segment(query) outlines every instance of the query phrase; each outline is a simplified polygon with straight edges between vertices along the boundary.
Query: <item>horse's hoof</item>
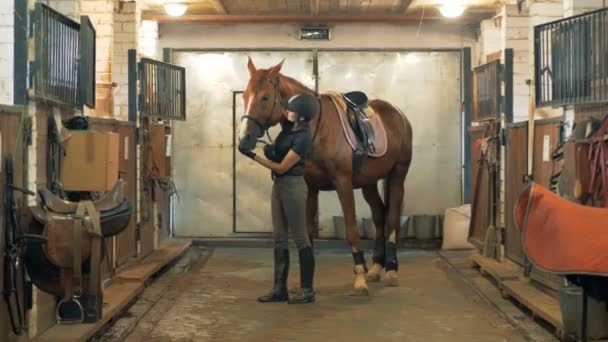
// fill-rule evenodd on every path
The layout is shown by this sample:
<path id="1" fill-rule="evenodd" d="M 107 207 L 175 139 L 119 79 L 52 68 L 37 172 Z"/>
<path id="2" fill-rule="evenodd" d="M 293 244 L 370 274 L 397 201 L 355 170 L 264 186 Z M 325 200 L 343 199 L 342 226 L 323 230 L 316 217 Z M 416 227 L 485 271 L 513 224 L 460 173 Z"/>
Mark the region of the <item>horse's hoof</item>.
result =
<path id="1" fill-rule="evenodd" d="M 351 295 L 352 296 L 357 296 L 361 297 L 370 296 L 371 293 L 368 287 L 366 286 L 362 287 L 357 287 L 352 290 Z"/>
<path id="2" fill-rule="evenodd" d="M 397 272 L 393 270 L 387 272 L 385 277 L 384 282 L 385 286 L 390 287 L 394 287 L 399 286 L 399 280 Z"/>
<path id="3" fill-rule="evenodd" d="M 369 282 L 379 282 L 381 278 L 380 274 L 378 273 L 367 273 L 366 276 L 366 280 Z"/>
<path id="4" fill-rule="evenodd" d="M 374 264 L 371 269 L 367 272 L 366 276 L 366 280 L 370 282 L 379 282 L 381 279 L 381 274 L 382 268 L 379 264 Z"/>

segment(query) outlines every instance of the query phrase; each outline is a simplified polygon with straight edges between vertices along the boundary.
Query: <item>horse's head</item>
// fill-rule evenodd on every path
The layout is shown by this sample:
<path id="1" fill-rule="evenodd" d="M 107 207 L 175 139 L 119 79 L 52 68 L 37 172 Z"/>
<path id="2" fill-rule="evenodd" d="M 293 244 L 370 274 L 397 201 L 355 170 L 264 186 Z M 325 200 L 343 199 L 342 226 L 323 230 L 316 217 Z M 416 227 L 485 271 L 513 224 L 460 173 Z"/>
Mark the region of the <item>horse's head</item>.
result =
<path id="1" fill-rule="evenodd" d="M 268 69 L 257 69 L 249 57 L 248 63 L 248 67 L 250 74 L 250 79 L 243 97 L 245 112 L 242 118 L 239 134 L 239 149 L 248 151 L 254 148 L 258 139 L 263 136 L 264 132 L 269 128 L 280 122 L 283 112 L 279 90 L 279 73 L 282 67 L 283 61 L 276 65 Z"/>

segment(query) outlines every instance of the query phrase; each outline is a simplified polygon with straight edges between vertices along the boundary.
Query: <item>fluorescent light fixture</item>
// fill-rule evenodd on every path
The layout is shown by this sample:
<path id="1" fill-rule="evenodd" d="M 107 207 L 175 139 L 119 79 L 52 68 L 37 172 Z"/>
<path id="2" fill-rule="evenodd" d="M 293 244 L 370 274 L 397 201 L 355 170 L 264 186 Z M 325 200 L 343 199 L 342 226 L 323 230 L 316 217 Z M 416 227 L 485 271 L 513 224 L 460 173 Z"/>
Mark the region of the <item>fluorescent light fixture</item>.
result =
<path id="1" fill-rule="evenodd" d="M 441 13 L 444 17 L 453 18 L 457 17 L 463 14 L 464 10 L 465 10 L 465 6 L 458 1 L 450 2 L 446 1 L 444 4 L 439 7 L 439 9 Z"/>
<path id="2" fill-rule="evenodd" d="M 163 6 L 165 11 L 169 16 L 178 17 L 184 15 L 187 10 L 188 6 L 184 3 L 174 2 L 168 2 L 170 3 L 165 3 Z"/>

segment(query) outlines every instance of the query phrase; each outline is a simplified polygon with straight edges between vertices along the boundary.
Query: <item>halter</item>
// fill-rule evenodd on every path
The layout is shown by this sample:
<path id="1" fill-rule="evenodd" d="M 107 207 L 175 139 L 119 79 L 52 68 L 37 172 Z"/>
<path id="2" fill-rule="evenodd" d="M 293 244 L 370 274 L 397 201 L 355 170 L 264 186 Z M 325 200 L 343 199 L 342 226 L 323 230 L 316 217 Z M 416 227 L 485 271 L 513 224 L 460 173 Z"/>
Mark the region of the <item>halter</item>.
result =
<path id="1" fill-rule="evenodd" d="M 265 132 L 271 144 L 273 141 L 269 133 L 269 128 L 267 125 L 271 118 L 275 110 L 277 105 L 280 101 L 279 85 L 279 81 L 278 76 L 274 84 L 269 78 L 269 82 L 273 83 L 274 89 L 275 90 L 274 95 L 274 99 L 270 114 L 264 122 L 262 122 L 254 117 L 250 115 L 243 115 L 241 118 L 241 122 L 245 119 L 251 120 L 255 125 L 259 127 L 262 133 L 260 136 L 261 137 Z M 270 143 L 258 138 L 257 141 L 267 145 Z"/>

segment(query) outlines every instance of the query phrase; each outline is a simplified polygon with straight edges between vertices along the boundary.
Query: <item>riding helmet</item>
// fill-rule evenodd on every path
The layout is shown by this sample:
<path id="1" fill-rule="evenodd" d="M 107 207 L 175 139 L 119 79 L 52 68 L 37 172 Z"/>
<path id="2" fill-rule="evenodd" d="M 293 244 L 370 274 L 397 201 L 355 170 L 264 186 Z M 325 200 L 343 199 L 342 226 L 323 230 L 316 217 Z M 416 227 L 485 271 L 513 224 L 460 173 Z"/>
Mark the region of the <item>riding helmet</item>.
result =
<path id="1" fill-rule="evenodd" d="M 285 109 L 294 112 L 298 114 L 298 121 L 309 121 L 318 113 L 319 109 L 319 104 L 317 98 L 311 94 L 306 93 L 302 93 L 294 96 L 289 99 L 284 105 Z"/>

